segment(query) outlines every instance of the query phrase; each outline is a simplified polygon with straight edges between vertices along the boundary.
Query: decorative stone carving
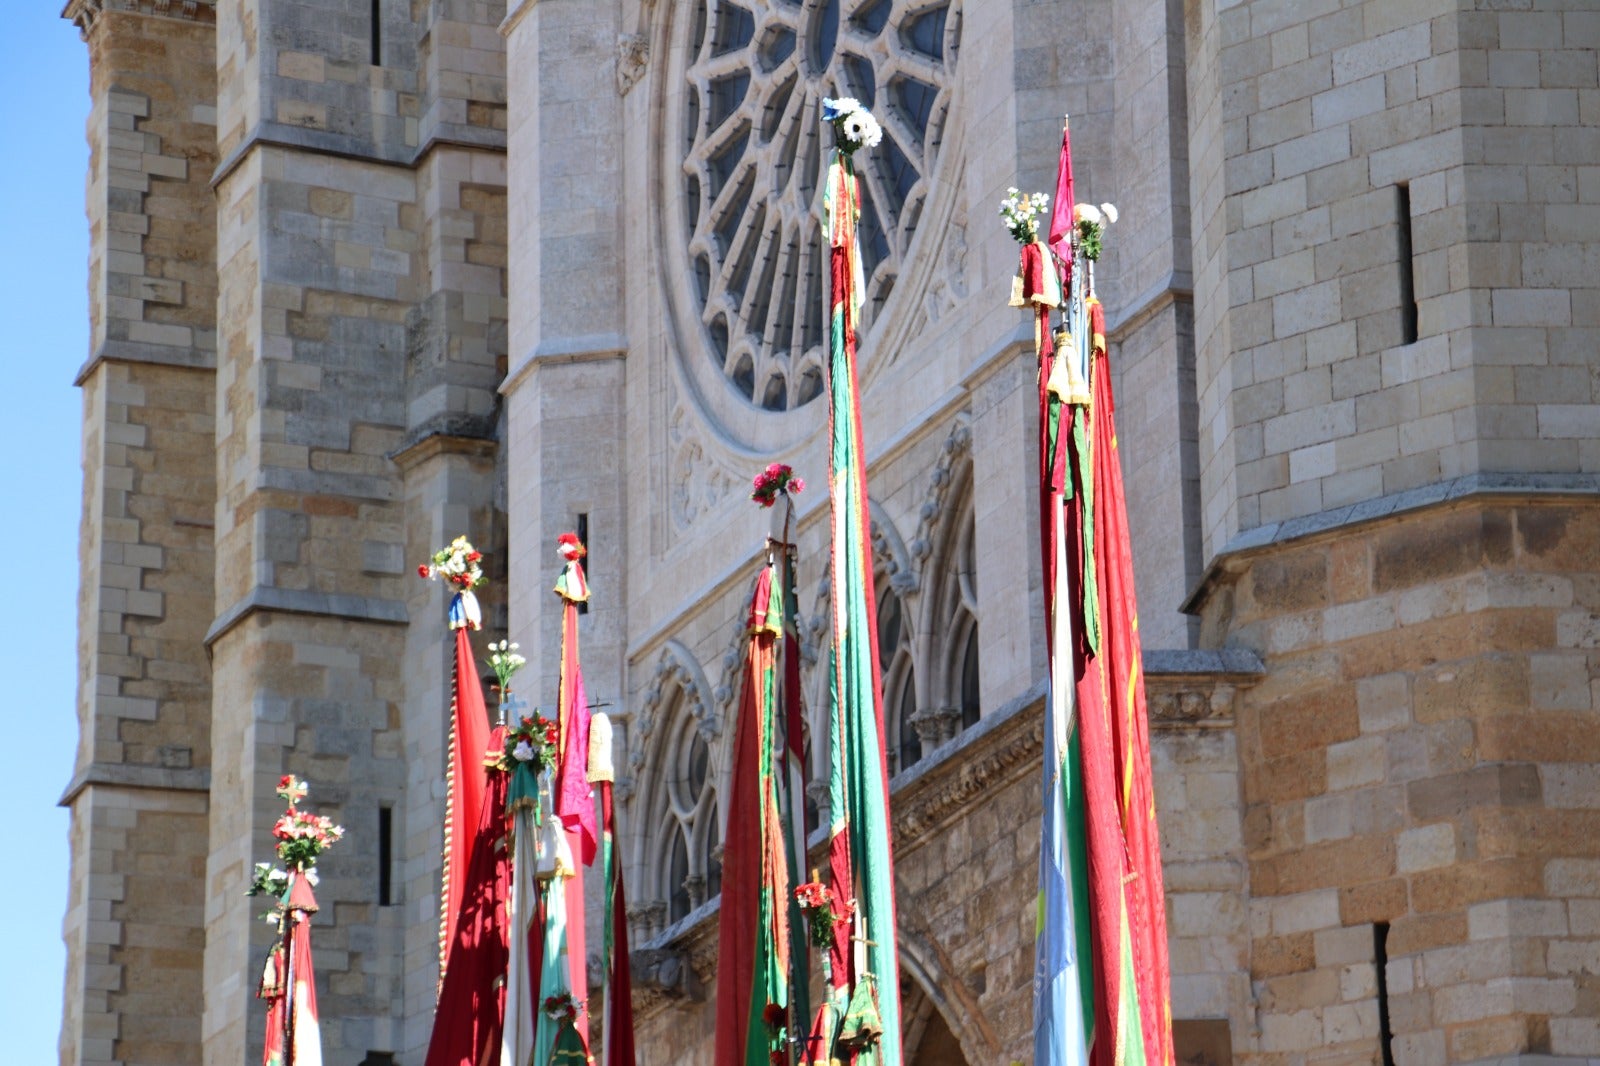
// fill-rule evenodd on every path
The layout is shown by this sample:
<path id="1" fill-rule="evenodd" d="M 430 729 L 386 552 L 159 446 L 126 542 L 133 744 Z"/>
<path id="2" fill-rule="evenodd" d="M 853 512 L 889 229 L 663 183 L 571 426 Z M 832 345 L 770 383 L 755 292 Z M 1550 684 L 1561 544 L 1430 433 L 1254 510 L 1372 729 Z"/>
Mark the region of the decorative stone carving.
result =
<path id="1" fill-rule="evenodd" d="M 705 997 L 705 989 L 687 953 L 669 948 L 652 948 L 631 951 L 630 969 L 637 1012 L 641 1014 L 653 1013 L 675 1001 L 702 1002 Z"/>
<path id="2" fill-rule="evenodd" d="M 640 710 L 635 718 L 636 744 L 630 736 L 628 763 L 635 772 L 643 767 L 664 697 L 674 686 L 684 695 L 686 711 L 696 720 L 696 727 L 708 743 L 721 734 L 721 717 L 705 704 L 703 694 L 711 691 L 697 661 L 689 650 L 678 641 L 670 640 L 663 646 L 651 679 L 644 692 Z"/>
<path id="3" fill-rule="evenodd" d="M 1025 763 L 1030 770 L 1040 757 L 1043 749 L 1043 715 L 1025 710 L 1005 718 L 999 727 L 983 735 L 980 741 L 947 758 L 941 765 L 928 772 L 926 785 L 906 790 L 896 794 L 894 812 L 897 845 L 901 846 L 936 830 L 950 820 L 959 816 L 972 798 L 1022 771 Z"/>
<path id="4" fill-rule="evenodd" d="M 62 14 L 79 28 L 81 37 L 86 40 L 99 16 L 106 10 L 152 15 L 183 20 L 212 22 L 215 18 L 215 0 L 71 0 Z"/>
<path id="5" fill-rule="evenodd" d="M 971 444 L 970 414 L 961 412 L 945 441 L 935 468 L 930 476 L 929 490 L 919 513 L 918 529 L 910 545 L 910 553 L 918 564 L 924 562 L 932 553 L 941 516 L 953 481 L 956 463 L 970 452 Z"/>
<path id="6" fill-rule="evenodd" d="M 959 709 L 951 708 L 929 708 L 917 710 L 911 717 L 910 721 L 924 750 L 930 750 L 953 738 L 960 729 L 962 715 Z"/>
<path id="7" fill-rule="evenodd" d="M 889 583 L 895 592 L 903 597 L 917 592 L 920 587 L 920 577 L 911 565 L 911 558 L 903 541 L 893 524 L 887 517 L 874 514 L 871 518 L 870 533 L 875 562 L 879 562 L 888 576 Z"/>
<path id="8" fill-rule="evenodd" d="M 649 54 L 649 41 L 643 34 L 620 34 L 617 41 L 616 80 L 617 90 L 620 96 L 625 96 L 643 76 L 648 66 Z"/>
<path id="9" fill-rule="evenodd" d="M 1232 725 L 1236 690 L 1230 683 L 1205 683 L 1205 679 L 1185 678 L 1186 687 L 1169 687 L 1168 683 L 1147 680 L 1147 702 L 1151 728 L 1163 729 L 1228 727 Z"/>
<path id="10" fill-rule="evenodd" d="M 717 505 L 733 491 L 735 479 L 709 456 L 695 434 L 691 431 L 687 412 L 681 405 L 673 411 L 669 426 L 669 439 L 673 457 L 671 472 L 671 499 L 669 509 L 675 532 L 684 532 L 704 513 Z"/>
<path id="11" fill-rule="evenodd" d="M 932 282 L 924 295 L 923 306 L 925 323 L 935 324 L 969 294 L 966 273 L 966 263 L 968 251 L 965 215 L 963 211 L 951 224 L 945 238 L 943 261 L 943 273 Z"/>

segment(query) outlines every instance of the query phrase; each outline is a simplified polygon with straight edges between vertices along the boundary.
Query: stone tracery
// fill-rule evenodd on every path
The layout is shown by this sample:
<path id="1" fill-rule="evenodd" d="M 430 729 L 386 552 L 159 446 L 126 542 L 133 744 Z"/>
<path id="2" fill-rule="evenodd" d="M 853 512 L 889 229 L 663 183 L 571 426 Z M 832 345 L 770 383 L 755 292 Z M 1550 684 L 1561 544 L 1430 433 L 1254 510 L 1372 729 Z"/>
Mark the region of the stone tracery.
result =
<path id="1" fill-rule="evenodd" d="M 902 256 L 918 224 L 944 128 L 960 28 L 959 0 L 698 0 L 689 18 L 687 88 L 681 126 L 686 144 L 681 180 L 691 287 L 713 358 L 738 395 L 758 408 L 779 412 L 804 405 L 822 393 L 825 283 L 816 185 L 828 144 L 817 117 L 823 96 L 854 96 L 872 108 L 886 130 L 884 142 L 863 161 L 861 239 L 870 300 L 881 304 L 893 287 Z"/>

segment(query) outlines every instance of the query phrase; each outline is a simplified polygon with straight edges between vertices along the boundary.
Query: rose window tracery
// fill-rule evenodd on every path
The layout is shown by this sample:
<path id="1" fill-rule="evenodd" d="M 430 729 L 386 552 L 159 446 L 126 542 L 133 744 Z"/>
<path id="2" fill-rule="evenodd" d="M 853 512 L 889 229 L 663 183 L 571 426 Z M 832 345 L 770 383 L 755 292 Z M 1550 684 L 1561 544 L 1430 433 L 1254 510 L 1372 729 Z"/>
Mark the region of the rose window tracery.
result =
<path id="1" fill-rule="evenodd" d="M 817 187 L 832 138 L 819 120 L 823 97 L 854 97 L 871 109 L 885 130 L 882 145 L 857 155 L 863 205 L 859 231 L 870 302 L 880 306 L 893 288 L 901 259 L 919 223 L 945 123 L 960 28 L 959 0 L 695 0 L 689 19 L 682 124 L 685 154 L 681 174 L 689 282 L 712 359 L 739 396 L 758 408 L 780 412 L 804 405 L 820 395 L 824 381 L 826 270 Z"/>

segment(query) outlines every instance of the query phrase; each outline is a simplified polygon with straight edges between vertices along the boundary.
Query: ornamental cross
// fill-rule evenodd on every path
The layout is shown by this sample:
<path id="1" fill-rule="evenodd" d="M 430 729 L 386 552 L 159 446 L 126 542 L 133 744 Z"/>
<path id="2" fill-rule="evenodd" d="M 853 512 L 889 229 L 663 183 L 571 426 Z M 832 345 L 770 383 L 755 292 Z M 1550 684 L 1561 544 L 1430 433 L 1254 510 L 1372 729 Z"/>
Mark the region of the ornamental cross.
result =
<path id="1" fill-rule="evenodd" d="M 528 706 L 525 700 L 514 692 L 503 691 L 499 703 L 499 709 L 500 713 L 499 724 L 503 726 L 507 724 L 508 720 L 520 722 L 523 712 Z"/>

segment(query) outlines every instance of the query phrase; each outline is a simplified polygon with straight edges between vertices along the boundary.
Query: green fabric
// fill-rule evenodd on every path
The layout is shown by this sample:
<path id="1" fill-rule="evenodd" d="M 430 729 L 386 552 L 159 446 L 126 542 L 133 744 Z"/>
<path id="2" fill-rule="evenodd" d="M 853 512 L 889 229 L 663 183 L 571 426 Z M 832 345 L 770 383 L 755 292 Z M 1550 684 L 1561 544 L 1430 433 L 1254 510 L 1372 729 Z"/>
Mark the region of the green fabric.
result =
<path id="1" fill-rule="evenodd" d="M 1100 645 L 1100 618 L 1094 558 L 1094 533 L 1093 514 L 1095 493 L 1092 472 L 1092 460 L 1087 433 L 1086 408 L 1077 405 L 1074 409 L 1073 443 L 1079 462 L 1078 480 L 1082 488 L 1080 496 L 1083 566 L 1083 609 L 1084 637 L 1091 654 L 1098 654 Z"/>
<path id="2" fill-rule="evenodd" d="M 834 831 L 846 826 L 861 929 L 866 945 L 866 971 L 882 979 L 878 1005 L 884 1032 L 880 1047 L 883 1063 L 900 1064 L 900 1015 L 895 920 L 884 754 L 880 741 L 881 697 L 873 645 L 874 619 L 869 608 L 873 578 L 868 532 L 869 519 L 853 346 L 847 343 L 846 293 L 833 292 L 830 355 L 830 465 L 833 524 L 832 594 L 835 599 L 830 691 L 830 810 Z M 854 208 L 856 179 L 846 166 L 844 174 L 850 209 Z M 854 243 L 846 249 L 852 275 L 860 257 Z"/>

